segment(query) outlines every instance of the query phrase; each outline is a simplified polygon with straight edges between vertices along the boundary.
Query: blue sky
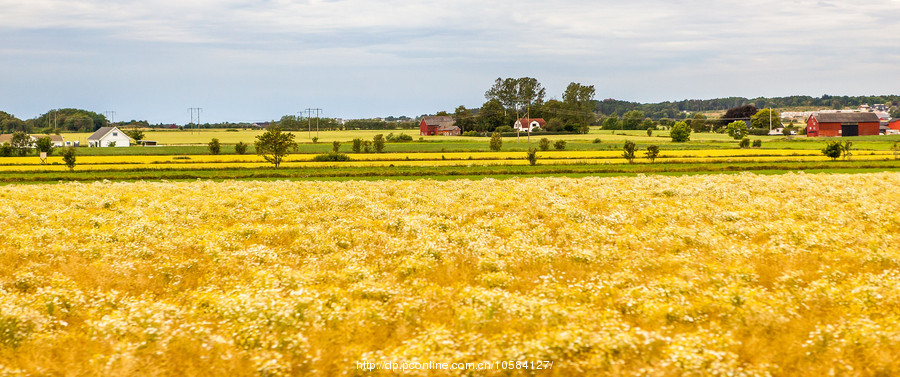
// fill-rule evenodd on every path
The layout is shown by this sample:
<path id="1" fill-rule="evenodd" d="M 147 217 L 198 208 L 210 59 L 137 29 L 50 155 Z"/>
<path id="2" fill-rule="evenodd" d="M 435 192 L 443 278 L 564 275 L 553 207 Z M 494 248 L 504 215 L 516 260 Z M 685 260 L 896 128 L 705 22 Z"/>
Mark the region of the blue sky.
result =
<path id="1" fill-rule="evenodd" d="M 187 123 L 189 107 L 203 107 L 201 121 L 265 121 L 317 106 L 328 117 L 352 118 L 425 114 L 462 106 L 477 107 L 484 101 L 483 94 L 497 77 L 536 77 L 547 89 L 549 97 L 559 97 L 569 81 L 595 86 L 597 99 L 612 98 L 643 102 L 736 96 L 900 94 L 900 0 L 848 1 L 677 1 L 639 0 L 630 2 L 565 0 L 558 1 L 388 0 L 261 0 L 255 1 L 219 0 L 0 0 L 0 109 L 27 120 L 52 108 L 79 107 L 99 112 L 116 111 L 116 120 L 145 119 L 153 123 Z"/>

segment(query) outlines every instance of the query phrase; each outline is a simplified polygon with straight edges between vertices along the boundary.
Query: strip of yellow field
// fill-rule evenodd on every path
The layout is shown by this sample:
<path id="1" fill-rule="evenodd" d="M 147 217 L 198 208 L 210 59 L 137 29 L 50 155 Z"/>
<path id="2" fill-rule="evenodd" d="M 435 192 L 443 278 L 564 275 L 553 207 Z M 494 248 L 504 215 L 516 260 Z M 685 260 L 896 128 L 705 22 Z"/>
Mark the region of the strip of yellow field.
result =
<path id="1" fill-rule="evenodd" d="M 80 165 L 118 164 L 154 164 L 203 164 L 266 163 L 262 156 L 252 155 L 171 155 L 167 156 L 145 155 L 135 156 L 79 156 L 76 161 Z M 501 161 L 523 159 L 526 152 L 464 152 L 430 153 L 387 153 L 349 154 L 350 158 L 357 161 L 413 161 L 446 160 Z M 666 159 L 677 158 L 755 158 L 770 157 L 781 158 L 785 157 L 816 156 L 822 157 L 821 152 L 809 150 L 771 149 L 727 149 L 725 150 L 667 150 L 662 152 L 658 158 Z M 622 150 L 605 150 L 603 151 L 538 151 L 538 159 L 565 160 L 602 159 L 622 159 Z M 37 156 L 9 157 L 0 159 L 0 167 L 14 165 L 40 166 L 41 162 Z M 285 162 L 312 162 L 315 154 L 292 154 L 285 157 Z M 873 156 L 884 158 L 892 155 L 890 151 L 859 151 L 854 157 Z M 62 157 L 52 156 L 47 159 L 48 164 L 63 164 Z M 644 157 L 643 151 L 637 151 L 637 157 Z"/>
<path id="2" fill-rule="evenodd" d="M 528 165 L 528 161 L 523 157 L 515 159 L 481 159 L 465 160 L 461 159 L 433 160 L 380 160 L 335 162 L 287 161 L 282 163 L 282 167 L 304 168 L 325 167 L 376 167 L 399 166 L 498 166 Z M 271 168 L 272 164 L 265 162 L 193 162 L 189 163 L 79 163 L 75 169 L 82 171 L 115 171 L 141 169 L 160 170 L 228 169 L 241 168 Z M 831 159 L 821 155 L 808 155 L 804 156 L 751 156 L 721 157 L 658 157 L 655 163 L 690 163 L 773 162 L 777 161 L 806 162 L 828 161 Z M 622 157 L 614 158 L 600 158 L 538 159 L 537 165 L 598 164 L 616 165 L 630 163 Z M 0 172 L 33 171 L 64 171 L 68 169 L 59 161 L 50 161 L 50 164 L 8 165 L 0 166 Z M 887 160 L 886 155 L 869 155 L 853 156 L 853 160 Z M 645 158 L 636 158 L 635 163 L 647 164 L 652 163 Z"/>

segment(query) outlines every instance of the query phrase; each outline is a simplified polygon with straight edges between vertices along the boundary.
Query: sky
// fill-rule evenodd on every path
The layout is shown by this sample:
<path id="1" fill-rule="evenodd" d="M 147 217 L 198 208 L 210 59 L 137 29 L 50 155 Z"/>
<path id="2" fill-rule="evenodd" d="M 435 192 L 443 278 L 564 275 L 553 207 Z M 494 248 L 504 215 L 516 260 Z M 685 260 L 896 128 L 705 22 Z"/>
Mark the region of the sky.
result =
<path id="1" fill-rule="evenodd" d="M 900 0 L 844 1 L 769 0 L 751 1 L 634 0 L 629 2 L 577 0 L 540 1 L 410 0 L 114 0 L 0 0 L 0 109 L 27 120 L 55 108 L 81 108 L 101 113 L 114 110 L 116 121 L 136 119 L 157 123 L 189 123 L 191 107 L 202 107 L 201 122 L 256 122 L 298 114 L 306 108 L 320 108 L 322 116 L 346 119 L 429 114 L 461 106 L 477 108 L 485 101 L 484 93 L 498 77 L 536 77 L 547 90 L 548 98 L 559 98 L 570 81 L 596 87 L 596 99 L 612 98 L 643 103 L 738 96 L 743 97 L 806 95 L 879 95 L 900 93 Z"/>

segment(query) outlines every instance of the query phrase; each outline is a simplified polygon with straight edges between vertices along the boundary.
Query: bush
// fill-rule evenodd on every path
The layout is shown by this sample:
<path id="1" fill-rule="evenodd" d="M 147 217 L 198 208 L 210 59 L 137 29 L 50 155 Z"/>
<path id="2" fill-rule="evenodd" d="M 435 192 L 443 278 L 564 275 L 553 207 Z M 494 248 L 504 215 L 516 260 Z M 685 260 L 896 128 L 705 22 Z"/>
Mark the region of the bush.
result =
<path id="1" fill-rule="evenodd" d="M 736 140 L 742 139 L 748 135 L 748 132 L 746 123 L 742 121 L 735 121 L 727 124 L 727 131 L 729 135 Z"/>
<path id="2" fill-rule="evenodd" d="M 408 142 L 413 140 L 412 136 L 411 136 L 407 134 L 400 134 L 394 135 L 393 133 L 389 133 L 386 138 L 387 143 L 388 142 Z"/>
<path id="3" fill-rule="evenodd" d="M 49 136 L 45 136 L 40 138 L 35 142 L 35 146 L 38 152 L 46 152 L 48 156 L 52 155 L 54 148 L 52 141 Z"/>
<path id="4" fill-rule="evenodd" d="M 235 153 L 241 155 L 246 153 L 249 145 L 243 142 L 238 142 L 235 146 Z"/>
<path id="5" fill-rule="evenodd" d="M 472 137 L 476 137 L 481 135 L 478 132 L 474 131 L 467 131 L 462 134 L 462 136 Z"/>
<path id="6" fill-rule="evenodd" d="M 530 148 L 527 153 L 526 157 L 529 162 L 529 164 L 533 166 L 536 165 L 537 157 L 537 150 L 533 148 Z"/>
<path id="7" fill-rule="evenodd" d="M 539 142 L 539 146 L 540 150 L 545 151 L 549 150 L 551 143 L 549 139 L 547 138 L 541 138 Z"/>
<path id="8" fill-rule="evenodd" d="M 364 153 L 371 153 L 372 143 L 372 142 L 366 140 L 362 142 L 363 150 Z"/>
<path id="9" fill-rule="evenodd" d="M 755 148 L 760 148 L 763 140 L 757 139 L 753 141 L 752 146 Z"/>
<path id="10" fill-rule="evenodd" d="M 554 143 L 554 148 L 557 150 L 564 150 L 566 147 L 567 142 L 563 140 L 559 140 Z"/>
<path id="11" fill-rule="evenodd" d="M 660 150 L 659 146 L 655 145 L 652 145 L 647 147 L 647 151 L 645 153 L 646 157 L 653 163 L 659 154 Z"/>
<path id="12" fill-rule="evenodd" d="M 769 130 L 764 128 L 753 128 L 749 130 L 749 134 L 755 136 L 765 136 L 769 134 Z"/>
<path id="13" fill-rule="evenodd" d="M 652 136 L 653 130 L 652 128 L 647 128 L 646 131 L 646 133 L 648 137 Z"/>
<path id="14" fill-rule="evenodd" d="M 514 132 L 515 130 L 510 126 L 500 126 L 495 129 L 495 132 L 503 133 L 508 132 Z"/>
<path id="15" fill-rule="evenodd" d="M 500 151 L 502 147 L 502 138 L 499 132 L 493 132 L 491 137 L 490 144 L 490 149 L 493 151 Z"/>
<path id="16" fill-rule="evenodd" d="M 673 125 L 670 131 L 670 136 L 673 142 L 686 142 L 690 140 L 690 135 L 692 131 L 691 127 L 686 123 L 682 121 L 683 122 L 678 122 Z"/>
<path id="17" fill-rule="evenodd" d="M 601 142 L 603 141 L 599 138 L 595 138 L 592 143 L 597 144 L 603 143 Z"/>
<path id="18" fill-rule="evenodd" d="M 313 144 L 317 144 L 319 138 L 317 137 L 312 137 L 312 142 Z"/>
<path id="19" fill-rule="evenodd" d="M 750 139 L 745 137 L 746 138 L 741 139 L 741 140 L 739 143 L 740 148 L 746 148 L 750 146 Z"/>
<path id="20" fill-rule="evenodd" d="M 221 145 L 218 138 L 213 138 L 208 144 L 208 148 L 211 154 L 216 155 L 220 153 L 221 149 Z"/>
<path id="21" fill-rule="evenodd" d="M 62 154 L 63 160 L 66 166 L 73 172 L 75 166 L 76 160 L 76 152 L 74 147 L 68 147 L 63 149 Z"/>
<path id="22" fill-rule="evenodd" d="M 3 143 L 1 144 L 0 145 L 0 157 L 11 157 L 14 151 L 13 147 L 8 143 Z"/>
<path id="23" fill-rule="evenodd" d="M 376 153 L 380 153 L 383 152 L 385 144 L 385 140 L 382 134 L 378 134 L 373 137 L 373 143 L 374 149 Z"/>
<path id="24" fill-rule="evenodd" d="M 636 144 L 628 139 L 624 144 L 623 149 L 623 157 L 631 164 L 635 158 Z"/>
<path id="25" fill-rule="evenodd" d="M 349 161 L 350 157 L 345 154 L 333 151 L 325 154 L 321 154 L 317 155 L 313 158 L 313 161 L 322 162 L 332 162 Z"/>
<path id="26" fill-rule="evenodd" d="M 827 141 L 825 146 L 822 150 L 822 154 L 832 159 L 833 161 L 840 157 L 842 152 L 842 144 L 838 141 Z"/>
<path id="27" fill-rule="evenodd" d="M 363 140 L 359 138 L 356 138 L 352 140 L 352 151 L 356 153 L 360 153 L 362 148 Z"/>
<path id="28" fill-rule="evenodd" d="M 338 141 L 333 141 L 332 146 L 332 150 L 334 153 L 338 153 L 341 145 L 342 144 Z"/>

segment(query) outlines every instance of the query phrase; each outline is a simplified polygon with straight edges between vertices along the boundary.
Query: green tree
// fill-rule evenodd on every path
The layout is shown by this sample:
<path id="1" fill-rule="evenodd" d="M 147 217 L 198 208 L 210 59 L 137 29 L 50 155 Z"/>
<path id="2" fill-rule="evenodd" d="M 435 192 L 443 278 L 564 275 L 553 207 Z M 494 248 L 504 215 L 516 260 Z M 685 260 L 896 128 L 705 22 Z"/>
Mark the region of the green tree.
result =
<path id="1" fill-rule="evenodd" d="M 31 152 L 32 146 L 32 139 L 28 135 L 21 131 L 17 131 L 13 133 L 11 138 L 10 143 L 13 149 L 14 154 L 20 156 L 25 156 Z"/>
<path id="2" fill-rule="evenodd" d="M 246 153 L 249 145 L 243 142 L 238 142 L 235 146 L 235 153 L 241 155 L 245 154 Z"/>
<path id="3" fill-rule="evenodd" d="M 745 122 L 743 121 L 734 121 L 727 125 L 727 134 L 736 140 L 742 139 L 748 135 L 749 131 Z"/>
<path id="4" fill-rule="evenodd" d="M 376 153 L 380 153 L 383 152 L 385 144 L 385 140 L 382 134 L 378 134 L 374 136 L 373 141 L 373 146 Z"/>
<path id="5" fill-rule="evenodd" d="M 356 138 L 352 140 L 352 151 L 355 153 L 360 153 L 362 148 L 363 140 L 360 138 Z"/>
<path id="6" fill-rule="evenodd" d="M 762 143 L 762 140 L 758 139 L 757 139 L 753 141 L 753 145 L 751 145 L 755 148 L 757 148 L 761 147 Z"/>
<path id="7" fill-rule="evenodd" d="M 472 111 L 461 105 L 455 109 L 454 115 L 455 125 L 461 128 L 461 132 L 471 131 L 475 129 L 476 122 L 475 118 L 472 113 Z"/>
<path id="8" fill-rule="evenodd" d="M 659 146 L 655 145 L 651 145 L 647 147 L 647 151 L 645 153 L 646 157 L 651 161 L 651 163 L 655 162 L 655 159 L 658 157 L 660 150 Z"/>
<path id="9" fill-rule="evenodd" d="M 646 115 L 641 111 L 637 110 L 633 110 L 625 113 L 622 118 L 620 125 L 622 129 L 633 130 L 639 129 L 639 127 L 644 119 Z"/>
<path id="10" fill-rule="evenodd" d="M 840 157 L 842 153 L 842 144 L 838 141 L 827 141 L 825 146 L 822 150 L 822 154 L 832 159 L 833 161 Z"/>
<path id="11" fill-rule="evenodd" d="M 845 160 L 849 160 L 851 158 L 852 154 L 851 148 L 853 143 L 851 143 L 853 142 L 848 140 L 841 143 L 841 149 L 842 155 Z"/>
<path id="12" fill-rule="evenodd" d="M 505 121 L 504 109 L 500 101 L 493 99 L 483 104 L 479 112 L 479 127 L 481 131 L 493 132 L 497 128 L 504 125 Z"/>
<path id="13" fill-rule="evenodd" d="M 653 128 L 647 128 L 646 131 L 647 136 L 650 137 L 652 136 L 653 132 Z"/>
<path id="14" fill-rule="evenodd" d="M 145 136 L 143 131 L 139 129 L 135 128 L 131 128 L 133 129 L 128 129 L 123 131 L 123 134 L 124 133 L 131 138 L 136 142 L 140 142 Z"/>
<path id="15" fill-rule="evenodd" d="M 630 140 L 626 140 L 623 146 L 623 157 L 631 164 L 635 158 L 636 144 Z"/>
<path id="16" fill-rule="evenodd" d="M 74 147 L 68 147 L 63 149 L 62 154 L 63 160 L 66 166 L 72 171 L 73 171 L 76 164 L 76 151 Z"/>
<path id="17" fill-rule="evenodd" d="M 49 136 L 39 137 L 35 142 L 35 147 L 39 153 L 42 152 L 46 152 L 49 157 L 53 153 L 54 147 L 52 141 Z"/>
<path id="18" fill-rule="evenodd" d="M 613 115 L 604 119 L 601 125 L 601 128 L 607 130 L 615 130 L 620 129 L 619 119 L 617 116 Z"/>
<path id="19" fill-rule="evenodd" d="M 491 136 L 490 145 L 490 149 L 493 151 L 500 151 L 502 147 L 502 139 L 501 134 L 497 132 L 493 132 Z"/>
<path id="20" fill-rule="evenodd" d="M 670 136 L 673 142 L 686 142 L 690 140 L 691 129 L 685 122 L 681 121 L 682 122 L 676 122 L 672 127 L 670 131 Z"/>
<path id="21" fill-rule="evenodd" d="M 545 151 L 549 150 L 551 143 L 551 141 L 547 138 L 541 138 L 539 142 L 539 146 L 540 150 Z"/>
<path id="22" fill-rule="evenodd" d="M 690 126 L 695 133 L 699 132 L 710 131 L 707 126 L 707 117 L 698 113 L 693 115 L 692 119 L 688 121 Z"/>
<path id="23" fill-rule="evenodd" d="M 338 153 L 341 145 L 342 144 L 338 141 L 333 141 L 332 147 L 332 151 L 335 153 Z"/>
<path id="24" fill-rule="evenodd" d="M 565 120 L 567 124 L 574 124 L 578 126 L 575 130 L 582 134 L 587 133 L 590 124 L 593 118 L 593 101 L 595 93 L 595 89 L 593 85 L 587 86 L 579 83 L 571 82 L 567 87 L 562 96 L 567 115 Z"/>
<path id="25" fill-rule="evenodd" d="M 208 144 L 208 149 L 210 153 L 214 155 L 218 155 L 220 153 L 221 149 L 221 145 L 218 138 L 213 138 Z"/>
<path id="26" fill-rule="evenodd" d="M 565 140 L 557 140 L 554 144 L 554 148 L 557 150 L 563 150 L 566 148 L 566 144 L 567 144 Z"/>
<path id="27" fill-rule="evenodd" d="M 520 78 L 497 78 L 494 84 L 489 90 L 485 92 L 485 99 L 490 100 L 496 100 L 502 105 L 504 117 L 508 110 L 516 111 L 519 106 L 532 106 L 542 104 L 546 91 L 536 79 L 529 77 L 522 77 Z"/>
<path id="28" fill-rule="evenodd" d="M 752 128 L 770 129 L 770 119 L 771 121 L 771 129 L 782 127 L 780 119 L 780 113 L 777 112 L 770 108 L 765 108 L 767 109 L 762 109 L 757 112 L 752 116 L 751 115 Z"/>
<path id="29" fill-rule="evenodd" d="M 294 135 L 290 133 L 283 133 L 280 128 L 276 127 L 271 127 L 264 133 L 256 137 L 255 145 L 257 154 L 262 156 L 267 161 L 273 164 L 276 168 L 280 165 L 288 151 L 297 149 L 297 144 L 294 140 Z"/>
<path id="30" fill-rule="evenodd" d="M 536 165 L 537 159 L 537 150 L 533 148 L 530 148 L 527 153 L 526 157 L 529 162 L 530 165 L 532 166 Z"/>
<path id="31" fill-rule="evenodd" d="M 0 144 L 0 157 L 9 157 L 13 155 L 14 151 L 13 147 L 8 143 L 3 142 L 5 143 Z M 896 156 L 896 151 L 895 153 L 895 158 Z"/>
<path id="32" fill-rule="evenodd" d="M 889 112 L 891 118 L 900 118 L 900 107 L 894 106 L 896 107 L 892 107 Z"/>
<path id="33" fill-rule="evenodd" d="M 748 148 L 750 145 L 750 139 L 745 137 L 746 138 L 741 139 L 741 140 L 739 143 L 739 147 L 742 148 Z"/>

